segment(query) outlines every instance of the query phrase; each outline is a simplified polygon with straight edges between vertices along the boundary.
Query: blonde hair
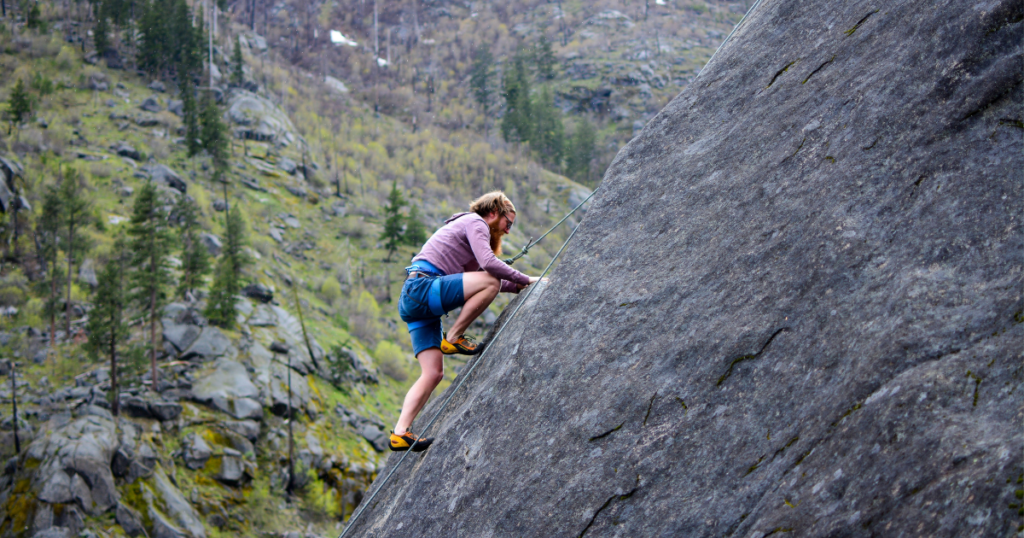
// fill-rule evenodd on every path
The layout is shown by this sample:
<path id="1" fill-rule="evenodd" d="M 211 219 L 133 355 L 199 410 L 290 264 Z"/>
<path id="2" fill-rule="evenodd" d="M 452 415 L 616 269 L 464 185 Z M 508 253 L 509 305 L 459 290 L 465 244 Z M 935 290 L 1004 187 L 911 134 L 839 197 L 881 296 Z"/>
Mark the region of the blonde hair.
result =
<path id="1" fill-rule="evenodd" d="M 515 207 L 509 198 L 502 191 L 493 191 L 482 196 L 473 201 L 470 205 L 470 210 L 475 213 L 481 216 L 492 214 L 504 215 L 508 213 L 516 213 Z"/>

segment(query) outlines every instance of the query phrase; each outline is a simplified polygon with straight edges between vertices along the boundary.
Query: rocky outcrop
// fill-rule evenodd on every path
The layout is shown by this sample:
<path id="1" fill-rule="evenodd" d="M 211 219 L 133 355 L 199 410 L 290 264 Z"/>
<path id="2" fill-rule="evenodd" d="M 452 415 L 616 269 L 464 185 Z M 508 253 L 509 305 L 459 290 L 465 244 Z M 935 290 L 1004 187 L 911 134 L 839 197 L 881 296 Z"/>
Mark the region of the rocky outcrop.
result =
<path id="1" fill-rule="evenodd" d="M 549 286 L 510 323 L 429 434 L 438 438 L 428 451 L 409 459 L 353 530 L 352 536 L 626 536 L 1009 536 L 1019 531 L 1024 408 L 1022 362 L 1022 160 L 1021 3 L 1003 0 L 980 4 L 964 2 L 829 3 L 808 1 L 761 4 L 701 75 L 620 152 Z M 430 404 L 416 423 L 428 421 L 444 396 Z"/>

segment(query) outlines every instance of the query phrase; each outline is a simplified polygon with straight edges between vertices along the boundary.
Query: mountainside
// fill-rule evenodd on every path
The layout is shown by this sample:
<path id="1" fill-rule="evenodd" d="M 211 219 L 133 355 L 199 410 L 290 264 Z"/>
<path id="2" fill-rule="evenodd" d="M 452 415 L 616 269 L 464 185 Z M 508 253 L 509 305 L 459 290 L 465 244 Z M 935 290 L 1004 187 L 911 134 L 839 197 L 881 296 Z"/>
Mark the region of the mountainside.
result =
<path id="1" fill-rule="evenodd" d="M 438 438 L 428 451 L 408 459 L 370 505 L 349 536 L 1013 536 L 1022 532 L 1024 381 L 1021 214 L 1024 208 L 1021 53 L 1024 13 L 1019 2 L 904 1 L 881 5 L 860 1 L 841 4 L 802 0 L 760 4 L 709 66 L 618 154 L 551 283 L 511 321 L 428 435 Z M 423 423 L 437 411 L 440 397 L 423 414 Z"/>
<path id="2" fill-rule="evenodd" d="M 404 393 L 419 373 L 395 305 L 407 261 L 418 246 L 401 244 L 389 255 L 382 234 L 392 188 L 410 204 L 398 210 L 406 226 L 414 221 L 431 231 L 481 192 L 502 188 L 515 200 L 521 216 L 505 244 L 508 255 L 544 232 L 591 191 L 543 168 L 511 145 L 495 144 L 477 133 L 421 124 L 414 129 L 288 63 L 253 37 L 241 39 L 245 87 L 218 78 L 211 92 L 222 100 L 215 113 L 228 132 L 227 168 L 218 180 L 216 163 L 206 151 L 189 158 L 183 94 L 173 77 L 154 77 L 125 67 L 131 57 L 97 56 L 81 38 L 94 24 L 81 6 L 70 5 L 69 24 L 58 5 L 41 3 L 42 14 L 12 13 L 0 28 L 0 67 L 5 124 L 0 136 L 0 308 L 0 387 L 4 472 L 0 482 L 0 536 L 325 536 L 351 514 L 383 462 L 386 432 L 397 418 Z M 89 355 L 85 348 L 105 265 L 117 256 L 116 238 L 125 236 L 145 185 L 156 185 L 156 204 L 175 243 L 169 262 L 174 283 L 184 275 L 176 204 L 183 198 L 196 202 L 201 243 L 211 256 L 222 258 L 228 242 L 227 208 L 241 213 L 249 265 L 234 277 L 245 289 L 233 302 L 237 311 L 232 328 L 217 327 L 207 314 L 212 277 L 187 296 L 169 287 L 156 321 L 158 382 L 150 375 L 147 309 L 133 305 L 125 311 L 127 340 L 117 347 L 119 390 L 113 390 L 109 357 Z M 60 278 L 55 330 L 49 324 L 47 278 L 66 274 L 66 247 L 59 248 L 56 264 L 43 252 L 46 193 L 69 182 L 78 189 L 84 205 L 81 248 L 72 255 L 70 278 Z M 525 272 L 538 273 L 579 218 L 574 216 L 515 265 Z M 21 82 L 31 111 L 18 122 L 8 106 Z M 481 335 L 509 300 L 504 296 L 470 330 Z M 446 386 L 465 362 L 454 357 L 441 387 Z M 221 22 L 219 40 L 245 31 Z M 13 394 L 18 397 L 17 446 L 12 415 Z M 233 65 L 218 51 L 215 63 L 226 73 Z M 16 363 L 15 390 L 7 379 Z M 114 400 L 120 405 L 120 418 L 112 415 Z"/>

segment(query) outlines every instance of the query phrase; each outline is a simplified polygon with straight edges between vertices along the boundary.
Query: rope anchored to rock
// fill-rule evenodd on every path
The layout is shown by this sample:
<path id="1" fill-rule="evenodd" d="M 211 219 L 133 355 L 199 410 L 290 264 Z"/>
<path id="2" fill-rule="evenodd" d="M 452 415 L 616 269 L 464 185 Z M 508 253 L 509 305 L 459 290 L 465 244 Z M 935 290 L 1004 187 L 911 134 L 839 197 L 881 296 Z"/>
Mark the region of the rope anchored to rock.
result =
<path id="1" fill-rule="evenodd" d="M 536 245 L 573 214 L 588 201 L 592 198 L 597 191 L 596 188 L 590 195 L 574 208 L 569 213 L 553 226 L 539 238 L 535 242 L 531 236 L 531 238 L 519 253 L 513 257 L 503 260 L 506 264 L 511 265 L 517 260 L 527 254 L 530 248 Z"/>

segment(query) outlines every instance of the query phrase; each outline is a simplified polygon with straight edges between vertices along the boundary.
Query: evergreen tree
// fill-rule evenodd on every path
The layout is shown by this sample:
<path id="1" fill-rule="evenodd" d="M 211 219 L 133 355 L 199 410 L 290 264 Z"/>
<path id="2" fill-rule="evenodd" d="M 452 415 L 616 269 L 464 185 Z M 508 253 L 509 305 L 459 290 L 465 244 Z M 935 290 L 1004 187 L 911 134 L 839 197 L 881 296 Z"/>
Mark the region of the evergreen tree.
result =
<path id="1" fill-rule="evenodd" d="M 551 43 L 544 34 L 541 34 L 534 56 L 535 64 L 537 72 L 537 78 L 541 81 L 548 81 L 554 79 L 555 74 L 554 70 L 556 63 L 555 55 L 552 49 Z"/>
<path id="2" fill-rule="evenodd" d="M 31 112 L 32 107 L 30 97 L 25 88 L 24 81 L 19 78 L 16 82 L 12 90 L 8 100 L 8 115 L 9 119 L 13 124 L 18 125 L 28 117 Z"/>
<path id="3" fill-rule="evenodd" d="M 28 11 L 26 21 L 26 26 L 31 29 L 39 29 L 45 32 L 45 21 L 42 20 L 41 10 L 38 1 L 33 1 Z"/>
<path id="4" fill-rule="evenodd" d="M 193 26 L 191 12 L 185 0 L 144 0 L 139 7 L 141 12 L 138 22 L 140 40 L 136 59 L 140 68 L 154 76 L 169 74 L 176 76 L 179 81 L 201 69 L 202 65 L 203 37 L 201 16 L 197 26 Z"/>
<path id="5" fill-rule="evenodd" d="M 525 64 L 524 54 L 520 52 L 511 60 L 511 65 L 507 65 L 503 77 L 503 96 L 505 100 L 506 111 L 502 121 L 501 129 L 503 137 L 506 141 L 525 142 L 530 142 L 532 137 L 532 128 L 530 98 L 530 88 L 527 70 Z"/>
<path id="6" fill-rule="evenodd" d="M 240 39 L 237 34 L 235 38 L 231 62 L 232 67 L 231 78 L 232 85 L 241 86 L 244 81 L 244 73 L 243 69 L 244 65 L 244 61 L 240 43 Z"/>
<path id="7" fill-rule="evenodd" d="M 421 246 L 427 239 L 427 231 L 420 219 L 419 211 L 417 206 L 415 204 L 411 205 L 409 214 L 406 220 L 407 224 L 403 236 L 403 243 L 410 246 L 417 247 Z"/>
<path id="8" fill-rule="evenodd" d="M 566 175 L 577 181 L 584 182 L 589 179 L 591 170 L 591 163 L 596 150 L 595 145 L 596 139 L 594 126 L 585 118 L 580 118 L 577 122 L 575 132 L 569 141 L 566 156 Z"/>
<path id="9" fill-rule="evenodd" d="M 228 142 L 227 127 L 221 119 L 221 112 L 212 95 L 208 93 L 204 96 L 202 109 L 200 114 L 201 128 L 200 135 L 202 146 L 211 155 L 214 168 L 214 179 L 220 179 L 228 167 Z"/>
<path id="10" fill-rule="evenodd" d="M 185 134 L 187 154 L 190 158 L 195 156 L 202 150 L 202 143 L 201 138 L 202 134 L 197 103 L 195 97 L 194 87 L 191 77 L 185 77 L 182 82 L 181 90 L 181 94 L 183 105 L 183 122 L 185 125 Z"/>
<path id="11" fill-rule="evenodd" d="M 102 56 L 110 49 L 109 30 L 109 24 L 105 15 L 101 14 L 93 30 L 93 43 L 97 55 Z"/>
<path id="12" fill-rule="evenodd" d="M 531 146 L 538 156 L 540 161 L 555 169 L 560 170 L 564 152 L 565 138 L 561 111 L 554 106 L 553 96 L 548 86 L 542 86 L 531 108 L 533 124 Z"/>
<path id="13" fill-rule="evenodd" d="M 397 251 L 398 247 L 404 243 L 404 230 L 407 223 L 405 218 L 401 212 L 402 208 L 408 205 L 401 192 L 397 189 L 397 180 L 393 185 L 388 197 L 388 204 L 384 209 L 384 215 L 385 219 L 384 228 L 379 239 L 385 241 L 385 246 L 387 253 L 386 262 L 390 262 L 393 254 Z"/>
<path id="14" fill-rule="evenodd" d="M 65 305 L 65 336 L 70 338 L 72 280 L 73 274 L 73 265 L 79 262 L 91 245 L 91 241 L 81 233 L 84 228 L 94 224 L 95 220 L 89 209 L 89 200 L 82 195 L 81 186 L 82 177 L 76 172 L 71 170 L 61 183 L 59 193 L 64 245 L 67 264 L 67 291 Z"/>
<path id="15" fill-rule="evenodd" d="M 494 59 L 489 47 L 486 43 L 482 43 L 477 49 L 472 66 L 470 82 L 474 98 L 481 108 L 482 112 L 486 115 L 488 110 L 492 90 L 491 83 L 491 79 L 493 75 L 493 69 Z"/>
<path id="16" fill-rule="evenodd" d="M 240 211 L 236 206 L 228 210 L 224 247 L 220 256 L 204 313 L 211 323 L 226 328 L 233 328 L 236 316 L 235 297 L 240 293 L 242 286 L 242 273 L 249 264 L 249 260 L 244 251 L 244 247 L 247 242 L 245 224 Z"/>
<path id="17" fill-rule="evenodd" d="M 60 287 L 64 281 L 63 271 L 59 261 L 62 242 L 63 220 L 60 191 L 56 185 L 50 185 L 45 188 L 41 208 L 41 212 L 36 221 L 36 244 L 39 250 L 38 256 L 44 269 L 44 277 L 38 280 L 35 285 L 38 294 L 47 298 L 43 306 L 43 314 L 50 319 L 50 350 L 55 349 L 56 317 L 60 309 Z"/>
<path id="18" fill-rule="evenodd" d="M 119 238 L 115 244 L 113 253 L 98 276 L 98 284 L 93 297 L 93 309 L 90 313 L 88 323 L 88 341 L 85 349 L 94 360 L 102 354 L 108 355 L 110 360 L 111 394 L 112 394 L 111 411 L 114 416 L 119 415 L 117 364 L 118 347 L 129 338 L 128 326 L 124 322 L 124 313 L 128 299 L 124 286 L 128 256 L 124 238 Z"/>
<path id="19" fill-rule="evenodd" d="M 156 354 L 158 349 L 157 324 L 162 306 L 166 298 L 166 291 L 171 283 L 170 263 L 168 259 L 173 243 L 173 239 L 168 228 L 167 216 L 163 213 L 155 184 L 151 181 L 145 183 L 136 197 L 128 231 L 130 239 L 129 247 L 131 254 L 130 266 L 134 270 L 131 275 L 132 301 L 148 314 L 150 325 L 152 391 L 157 389 L 157 381 Z"/>
<path id="20" fill-rule="evenodd" d="M 205 277 L 210 271 L 209 253 L 199 237 L 200 225 L 198 218 L 198 208 L 195 203 L 182 193 L 179 197 L 175 210 L 180 227 L 179 232 L 179 239 L 181 248 L 182 274 L 177 291 L 178 296 L 185 298 L 193 296 L 195 291 L 202 286 Z"/>

